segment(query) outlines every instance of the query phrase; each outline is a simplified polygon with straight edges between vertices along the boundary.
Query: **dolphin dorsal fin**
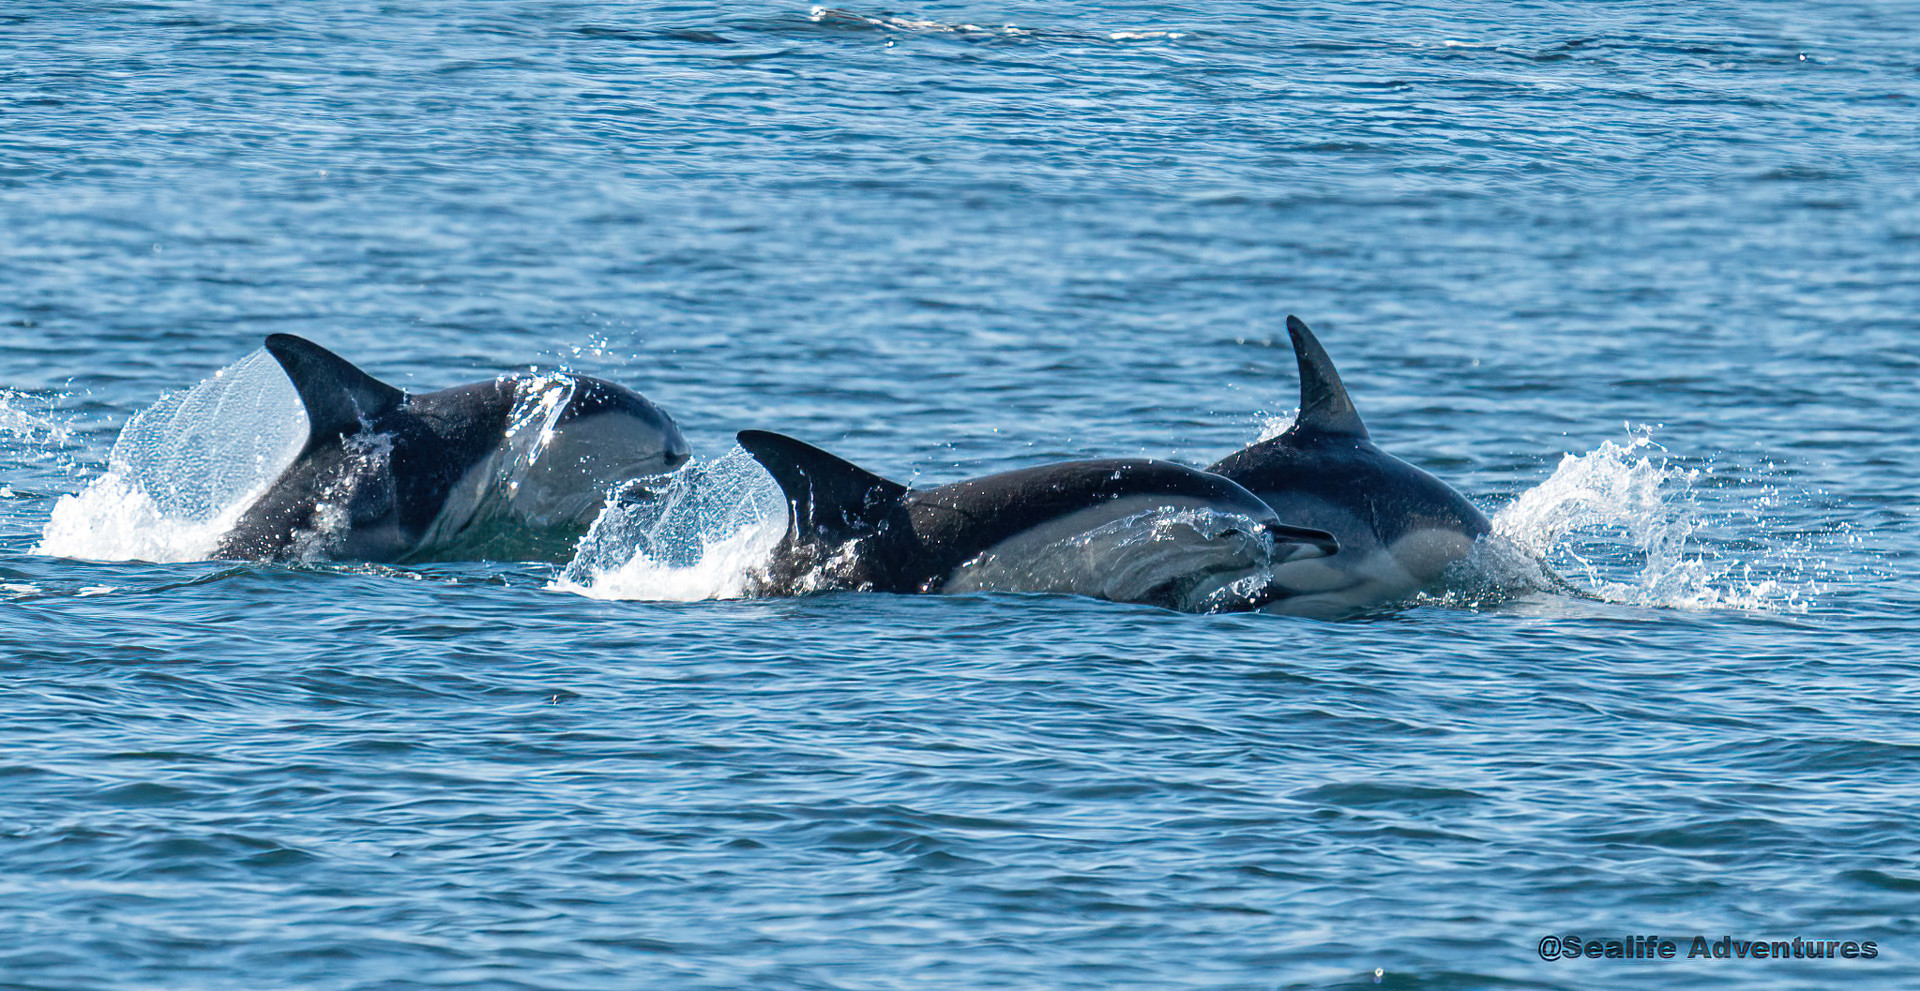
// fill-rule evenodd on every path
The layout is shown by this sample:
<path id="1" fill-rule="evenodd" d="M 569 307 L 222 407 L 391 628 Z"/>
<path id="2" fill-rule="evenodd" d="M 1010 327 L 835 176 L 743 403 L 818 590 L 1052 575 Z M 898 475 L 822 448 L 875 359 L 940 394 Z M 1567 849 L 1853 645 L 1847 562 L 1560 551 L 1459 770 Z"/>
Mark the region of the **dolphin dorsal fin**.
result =
<path id="1" fill-rule="evenodd" d="M 1295 316 L 1289 315 L 1286 322 L 1296 356 L 1300 380 L 1300 411 L 1293 430 L 1367 438 L 1368 433 L 1349 397 L 1332 362 L 1309 328 Z"/>
<path id="2" fill-rule="evenodd" d="M 274 334 L 266 337 L 265 348 L 279 363 L 296 389 L 309 419 L 309 445 L 357 432 L 363 422 L 390 411 L 406 400 L 403 391 L 375 379 L 337 355 L 303 338 L 286 334 Z"/>
<path id="3" fill-rule="evenodd" d="M 746 430 L 737 434 L 738 443 L 768 470 L 787 498 L 793 532 L 845 540 L 878 530 L 886 519 L 897 510 L 908 489 L 823 450 L 790 437 L 766 431 Z"/>

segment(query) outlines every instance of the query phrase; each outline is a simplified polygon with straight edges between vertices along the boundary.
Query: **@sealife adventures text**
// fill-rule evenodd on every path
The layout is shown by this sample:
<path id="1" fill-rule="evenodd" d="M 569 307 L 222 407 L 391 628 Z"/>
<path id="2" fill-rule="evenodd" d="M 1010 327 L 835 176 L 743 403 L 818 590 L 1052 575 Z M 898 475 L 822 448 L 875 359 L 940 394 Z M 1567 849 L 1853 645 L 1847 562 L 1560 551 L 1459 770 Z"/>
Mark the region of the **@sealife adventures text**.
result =
<path id="1" fill-rule="evenodd" d="M 1661 960 L 1706 958 L 1720 960 L 1842 960 L 1875 959 L 1880 951 L 1875 941 L 1842 939 L 1736 939 L 1727 935 L 1713 941 L 1702 935 L 1680 936 L 1637 935 L 1609 938 L 1586 938 L 1573 934 L 1543 936 L 1538 943 L 1538 953 L 1542 960 L 1598 959 Z"/>

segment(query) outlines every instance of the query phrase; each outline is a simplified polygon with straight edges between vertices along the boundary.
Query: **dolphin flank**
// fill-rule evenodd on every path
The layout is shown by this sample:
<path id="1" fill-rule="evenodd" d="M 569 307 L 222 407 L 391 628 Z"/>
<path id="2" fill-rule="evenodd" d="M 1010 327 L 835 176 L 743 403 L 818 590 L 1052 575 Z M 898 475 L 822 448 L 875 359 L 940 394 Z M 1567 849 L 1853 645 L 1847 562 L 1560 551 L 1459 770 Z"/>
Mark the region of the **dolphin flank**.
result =
<path id="1" fill-rule="evenodd" d="M 954 593 L 984 591 L 1071 593 L 1195 612 L 1253 608 L 1263 600 L 1266 576 L 1275 564 L 1333 554 L 1339 545 L 1327 532 L 1282 524 L 1267 505 L 1231 480 L 1179 464 L 1141 459 L 1111 459 L 1051 464 L 913 491 L 808 444 L 772 432 L 741 431 L 738 442 L 770 472 L 788 500 L 788 529 L 756 583 L 759 594 L 793 594 L 832 589 L 911 593 Z"/>

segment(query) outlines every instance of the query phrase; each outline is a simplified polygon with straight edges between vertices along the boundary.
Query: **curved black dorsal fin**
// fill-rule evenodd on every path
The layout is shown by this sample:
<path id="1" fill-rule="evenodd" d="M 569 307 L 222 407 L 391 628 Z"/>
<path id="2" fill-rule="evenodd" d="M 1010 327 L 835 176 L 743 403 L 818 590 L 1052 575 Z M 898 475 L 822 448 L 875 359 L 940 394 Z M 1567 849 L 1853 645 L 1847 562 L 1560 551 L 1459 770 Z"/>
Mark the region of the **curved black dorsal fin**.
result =
<path id="1" fill-rule="evenodd" d="M 1368 433 L 1349 397 L 1331 360 L 1307 326 L 1295 316 L 1288 315 L 1286 323 L 1295 352 L 1300 376 L 1300 411 L 1293 430 L 1368 438 Z"/>
<path id="2" fill-rule="evenodd" d="M 405 401 L 405 392 L 373 378 L 339 356 L 303 338 L 286 334 L 274 334 L 266 337 L 265 348 L 279 363 L 297 390 L 310 424 L 309 445 L 357 432 L 363 422 L 390 411 Z"/>
<path id="3" fill-rule="evenodd" d="M 876 531 L 888 517 L 899 509 L 907 487 L 879 476 L 830 453 L 790 437 L 766 431 L 748 430 L 737 433 L 738 443 L 767 469 L 786 496 L 793 532 L 845 540 Z"/>

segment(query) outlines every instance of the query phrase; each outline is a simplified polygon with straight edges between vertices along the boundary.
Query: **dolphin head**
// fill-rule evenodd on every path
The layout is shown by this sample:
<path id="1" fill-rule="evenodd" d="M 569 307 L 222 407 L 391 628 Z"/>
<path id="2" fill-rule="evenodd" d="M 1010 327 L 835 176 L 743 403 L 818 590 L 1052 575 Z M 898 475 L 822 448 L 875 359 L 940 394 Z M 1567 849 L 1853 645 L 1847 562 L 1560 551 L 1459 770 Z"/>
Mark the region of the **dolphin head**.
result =
<path id="1" fill-rule="evenodd" d="M 516 425 L 539 429 L 531 456 L 515 480 L 509 505 L 513 515 L 537 526 L 587 526 L 599 514 L 609 491 L 621 482 L 669 473 L 689 461 L 691 448 L 672 418 L 640 394 L 616 383 L 585 376 L 570 375 L 530 381 L 522 400 L 545 414 L 539 423 Z"/>

